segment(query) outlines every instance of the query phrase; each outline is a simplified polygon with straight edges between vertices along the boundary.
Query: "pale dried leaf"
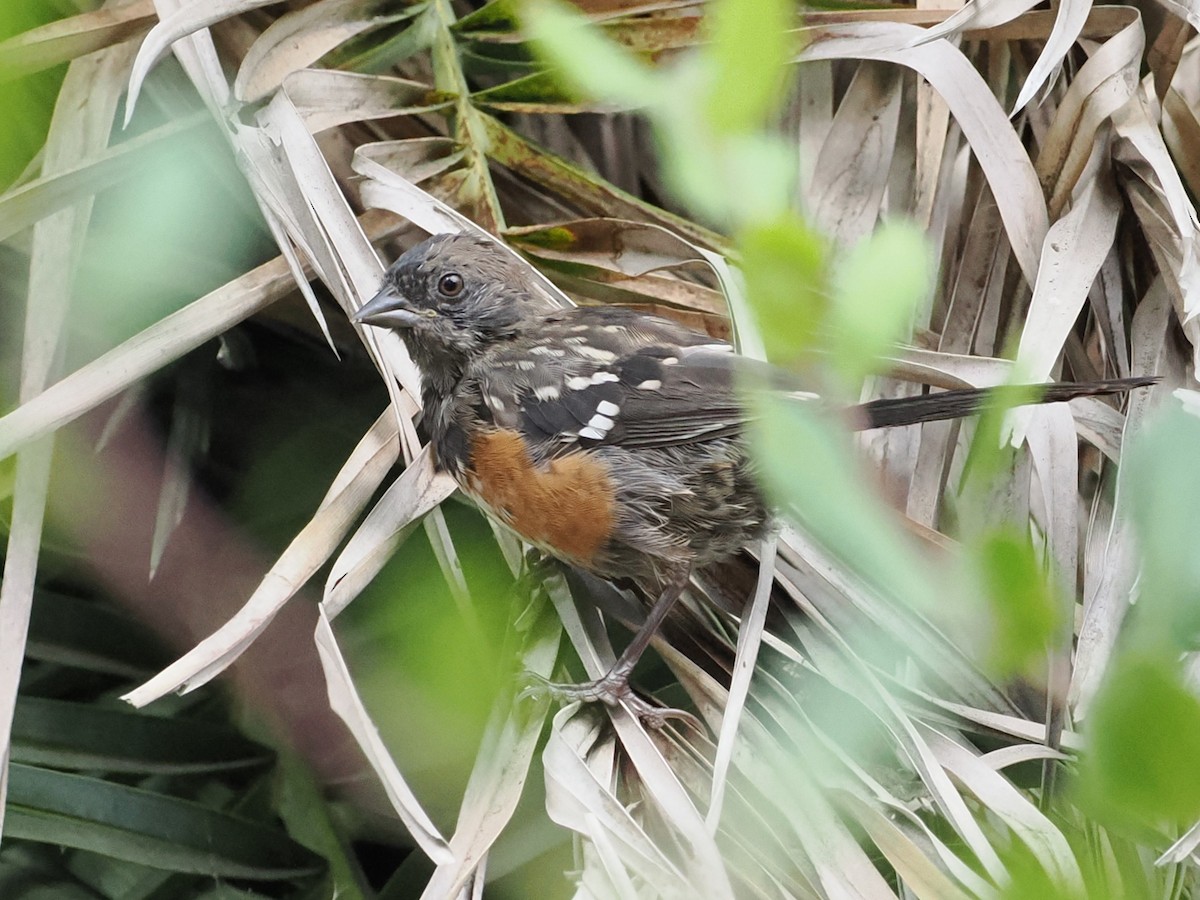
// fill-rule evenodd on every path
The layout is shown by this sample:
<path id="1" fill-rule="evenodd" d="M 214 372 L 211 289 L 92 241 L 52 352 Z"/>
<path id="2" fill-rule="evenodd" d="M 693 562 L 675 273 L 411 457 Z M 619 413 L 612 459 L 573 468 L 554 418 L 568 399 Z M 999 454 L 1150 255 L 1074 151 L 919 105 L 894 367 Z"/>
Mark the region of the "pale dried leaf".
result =
<path id="1" fill-rule="evenodd" d="M 317 69 L 302 69 L 285 77 L 283 87 L 310 131 L 315 133 L 353 122 L 425 113 L 450 107 L 453 101 L 421 83 L 396 77 Z"/>
<path id="2" fill-rule="evenodd" d="M 145 78 L 157 63 L 177 42 L 194 35 L 209 26 L 247 11 L 270 5 L 276 0 L 207 0 L 203 3 L 187 3 L 180 0 L 154 0 L 160 19 L 143 41 L 132 69 L 127 102 L 127 124 L 139 96 Z M 223 106 L 228 97 L 228 87 L 221 76 L 218 87 L 208 57 L 211 51 L 211 62 L 217 61 L 210 38 L 184 51 L 196 55 L 190 60 L 181 57 L 181 62 L 203 96 L 215 107 Z"/>
<path id="3" fill-rule="evenodd" d="M 132 0 L 126 3 L 108 6 L 52 22 L 0 42 L 0 81 L 26 76 L 139 36 L 151 28 L 157 18 L 152 0 Z"/>
<path id="4" fill-rule="evenodd" d="M 894 48 L 920 37 L 921 29 L 896 23 L 864 23 L 813 30 L 810 44 L 800 53 L 799 60 L 844 58 L 875 59 L 897 63 L 912 68 L 929 81 L 945 101 L 993 189 L 1015 255 L 1029 284 L 1036 280 L 1041 245 L 1049 225 L 1040 186 L 1021 142 L 983 79 L 960 51 L 943 40 L 900 50 Z"/>
<path id="5" fill-rule="evenodd" d="M 1040 862 L 1043 869 L 1068 896 L 1082 896 L 1086 895 L 1082 873 L 1067 841 L 1059 829 L 1008 781 L 991 767 L 982 763 L 977 755 L 953 740 L 930 729 L 926 731 L 930 746 L 947 769 L 976 796 L 987 809 L 1002 820 L 1022 841 Z"/>
<path id="6" fill-rule="evenodd" d="M 268 625 L 276 614 L 330 557 L 397 458 L 395 417 L 384 415 L 379 418 L 361 440 L 334 480 L 334 485 L 316 513 L 289 545 L 244 605 L 219 629 L 161 672 L 121 698 L 140 708 L 173 691 L 189 692 L 210 681 L 236 660 Z"/>
<path id="7" fill-rule="evenodd" d="M 355 689 L 351 675 L 337 644 L 326 609 L 323 604 L 319 608 L 319 616 L 315 639 L 327 683 L 330 706 L 346 723 L 382 783 L 394 809 L 422 851 L 439 866 L 453 863 L 453 852 L 423 808 L 397 768 Z"/>
<path id="8" fill-rule="evenodd" d="M 413 16 L 422 7 L 416 6 L 394 10 L 376 0 L 322 0 L 283 14 L 264 30 L 242 59 L 234 85 L 234 95 L 243 102 L 251 103 L 264 98 L 281 85 L 289 74 L 312 65 L 324 55 L 354 37 L 371 28 Z"/>
<path id="9" fill-rule="evenodd" d="M 453 480 L 444 472 L 435 472 L 430 451 L 426 447 L 413 460 L 379 500 L 348 542 L 333 564 L 324 589 L 323 605 L 330 619 L 334 618 L 368 585 L 416 523 L 457 488 Z"/>
<path id="10" fill-rule="evenodd" d="M 10 455 L 27 442 L 55 430 L 261 310 L 295 288 L 289 268 L 282 258 L 277 258 L 254 269 L 155 323 L 89 364 L 62 379 L 0 419 L 0 459 Z M 365 213 L 362 226 L 373 239 L 383 239 L 395 231 L 396 222 L 379 214 Z"/>
<path id="11" fill-rule="evenodd" d="M 897 141 L 902 79 L 894 68 L 870 61 L 863 61 L 835 114 L 817 160 L 808 195 L 813 223 L 840 245 L 851 246 L 871 233 L 878 219 Z"/>
<path id="12" fill-rule="evenodd" d="M 1069 333 L 1086 301 L 1089 292 L 1114 241 L 1121 209 L 1120 199 L 1106 172 L 1100 171 L 1084 185 L 1068 213 L 1052 225 L 1046 237 L 1032 300 L 1022 332 L 1015 365 L 1021 379 L 1036 382 L 1048 380 Z M 1006 437 L 1017 447 L 1024 438 L 1033 410 L 1026 408 L 1015 411 L 1008 421 L 1011 430 Z M 1102 142 L 1098 147 L 1102 152 L 1108 144 Z"/>

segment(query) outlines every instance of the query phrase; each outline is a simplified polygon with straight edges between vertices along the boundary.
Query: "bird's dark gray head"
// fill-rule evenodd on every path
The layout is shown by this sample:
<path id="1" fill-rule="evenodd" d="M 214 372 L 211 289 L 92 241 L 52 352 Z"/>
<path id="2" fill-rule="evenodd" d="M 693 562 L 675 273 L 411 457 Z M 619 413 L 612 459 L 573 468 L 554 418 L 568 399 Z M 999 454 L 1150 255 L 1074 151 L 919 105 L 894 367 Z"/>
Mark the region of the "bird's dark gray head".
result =
<path id="1" fill-rule="evenodd" d="M 496 242 L 466 234 L 441 234 L 428 239 L 405 252 L 387 269 L 379 293 L 355 313 L 353 320 L 399 332 L 426 378 L 443 384 L 455 382 L 470 359 L 498 341 L 513 337 L 526 317 L 551 311 L 552 305 L 524 265 Z"/>

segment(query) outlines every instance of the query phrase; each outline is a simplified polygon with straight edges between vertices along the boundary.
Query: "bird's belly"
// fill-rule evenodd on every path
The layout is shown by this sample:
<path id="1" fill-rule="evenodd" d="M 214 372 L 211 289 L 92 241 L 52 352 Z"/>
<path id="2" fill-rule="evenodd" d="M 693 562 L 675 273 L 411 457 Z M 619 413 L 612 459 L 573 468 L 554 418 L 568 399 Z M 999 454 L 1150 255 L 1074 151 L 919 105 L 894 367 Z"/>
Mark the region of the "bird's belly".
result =
<path id="1" fill-rule="evenodd" d="M 529 456 L 520 433 L 499 428 L 473 437 L 469 464 L 458 477 L 459 486 L 488 513 L 526 541 L 575 564 L 593 570 L 599 567 L 599 556 L 612 536 L 615 523 L 615 490 L 606 465 L 598 459 L 581 453 L 567 455 L 537 466 Z"/>

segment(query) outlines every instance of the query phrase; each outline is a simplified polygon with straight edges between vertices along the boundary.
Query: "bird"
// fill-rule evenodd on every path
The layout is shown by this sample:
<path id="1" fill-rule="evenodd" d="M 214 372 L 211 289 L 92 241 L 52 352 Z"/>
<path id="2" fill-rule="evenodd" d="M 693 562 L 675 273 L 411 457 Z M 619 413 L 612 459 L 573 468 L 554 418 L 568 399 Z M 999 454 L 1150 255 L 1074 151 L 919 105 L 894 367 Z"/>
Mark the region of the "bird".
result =
<path id="1" fill-rule="evenodd" d="M 645 621 L 604 677 L 578 685 L 550 685 L 558 699 L 618 703 L 638 700 L 630 687 L 630 673 L 696 571 L 738 553 L 772 529 L 775 515 L 761 489 L 746 433 L 748 413 L 734 385 L 739 368 L 752 364 L 727 344 L 666 319 L 618 306 L 557 307 L 524 262 L 491 238 L 464 233 L 434 235 L 406 251 L 386 269 L 379 292 L 353 315 L 354 322 L 399 332 L 422 377 L 422 418 L 436 469 L 447 473 L 484 512 L 528 544 L 596 576 L 634 584 L 652 606 Z M 986 390 L 968 389 L 861 404 L 850 409 L 858 428 L 872 428 L 959 417 L 979 410 L 992 395 Z M 1118 393 L 1153 383 L 1152 377 L 1030 387 L 1032 402 L 1057 402 L 1080 396 Z"/>

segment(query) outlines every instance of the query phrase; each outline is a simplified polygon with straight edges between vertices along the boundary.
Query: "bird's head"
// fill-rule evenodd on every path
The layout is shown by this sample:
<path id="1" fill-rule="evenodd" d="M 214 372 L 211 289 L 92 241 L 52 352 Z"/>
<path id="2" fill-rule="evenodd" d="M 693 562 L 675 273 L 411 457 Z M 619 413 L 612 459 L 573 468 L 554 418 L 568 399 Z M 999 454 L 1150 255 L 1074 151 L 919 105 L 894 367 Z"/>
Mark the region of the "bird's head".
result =
<path id="1" fill-rule="evenodd" d="M 439 382 L 457 380 L 468 362 L 498 341 L 506 340 L 518 333 L 522 321 L 534 314 L 544 314 L 554 309 L 545 292 L 533 281 L 528 268 L 495 242 L 466 234 L 444 234 L 431 237 L 407 251 L 387 269 L 379 293 L 354 314 L 354 321 L 399 332 L 425 376 Z"/>

